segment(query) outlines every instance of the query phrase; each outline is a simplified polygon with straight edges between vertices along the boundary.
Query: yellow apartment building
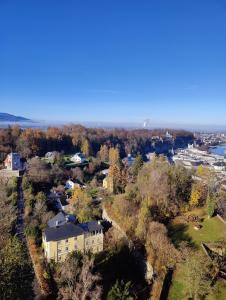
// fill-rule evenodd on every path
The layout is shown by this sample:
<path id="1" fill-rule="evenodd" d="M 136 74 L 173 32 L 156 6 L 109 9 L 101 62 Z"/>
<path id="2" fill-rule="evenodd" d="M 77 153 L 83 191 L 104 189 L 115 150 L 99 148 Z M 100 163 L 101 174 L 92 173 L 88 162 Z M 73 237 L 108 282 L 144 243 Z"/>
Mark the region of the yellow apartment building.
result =
<path id="1" fill-rule="evenodd" d="M 75 251 L 79 251 L 84 253 L 89 251 L 93 253 L 97 253 L 103 251 L 103 238 L 104 240 L 103 228 L 99 221 L 95 221 L 86 223 L 78 224 L 70 223 L 65 223 L 61 225 L 56 224 L 56 226 L 46 228 L 43 234 L 43 240 L 44 254 L 48 261 L 53 260 L 56 262 L 64 261 L 68 253 Z"/>

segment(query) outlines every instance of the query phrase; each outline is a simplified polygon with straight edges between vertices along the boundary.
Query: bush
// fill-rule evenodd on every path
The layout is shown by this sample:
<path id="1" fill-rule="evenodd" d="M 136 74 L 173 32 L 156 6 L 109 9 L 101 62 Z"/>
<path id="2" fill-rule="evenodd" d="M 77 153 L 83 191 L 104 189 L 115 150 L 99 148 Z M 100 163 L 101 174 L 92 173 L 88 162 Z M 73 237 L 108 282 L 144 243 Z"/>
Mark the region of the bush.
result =
<path id="1" fill-rule="evenodd" d="M 29 237 L 30 237 L 34 238 L 36 245 L 41 245 L 41 241 L 42 233 L 39 227 L 39 226 L 30 225 L 28 226 L 27 226 L 25 230 L 25 234 Z"/>
<path id="2" fill-rule="evenodd" d="M 18 192 L 14 192 L 10 195 L 9 199 L 11 203 L 13 206 L 17 206 L 18 196 Z"/>
<path id="3" fill-rule="evenodd" d="M 107 296 L 107 300 L 133 300 L 134 298 L 131 294 L 130 290 L 131 288 L 131 282 L 124 283 L 123 280 L 120 282 L 117 280 L 114 286 L 112 287 Z"/>

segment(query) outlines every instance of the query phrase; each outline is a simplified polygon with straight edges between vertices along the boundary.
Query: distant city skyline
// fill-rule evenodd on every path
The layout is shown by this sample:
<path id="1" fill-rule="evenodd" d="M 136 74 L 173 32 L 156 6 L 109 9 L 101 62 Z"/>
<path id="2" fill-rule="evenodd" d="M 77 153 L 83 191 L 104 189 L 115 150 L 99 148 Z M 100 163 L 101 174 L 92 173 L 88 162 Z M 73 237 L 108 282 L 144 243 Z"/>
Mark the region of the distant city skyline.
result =
<path id="1" fill-rule="evenodd" d="M 145 1 L 103 1 L 61 1 L 41 0 L 37 2 L 12 0 L 0 2 L 0 111 L 37 120 L 69 122 L 102 122 L 125 123 L 141 123 L 150 118 L 150 124 L 175 127 L 226 127 L 226 0 L 198 0 L 183 1 L 179 0 Z"/>

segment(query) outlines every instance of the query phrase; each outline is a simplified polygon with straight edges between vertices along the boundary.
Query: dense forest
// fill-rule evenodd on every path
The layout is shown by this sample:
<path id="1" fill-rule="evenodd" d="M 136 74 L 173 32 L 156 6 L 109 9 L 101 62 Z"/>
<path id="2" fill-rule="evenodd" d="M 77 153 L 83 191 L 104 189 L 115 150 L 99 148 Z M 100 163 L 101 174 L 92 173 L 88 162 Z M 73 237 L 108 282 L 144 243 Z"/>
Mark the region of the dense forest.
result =
<path id="1" fill-rule="evenodd" d="M 120 152 L 120 156 L 123 157 L 128 153 L 135 154 L 139 153 L 143 155 L 149 152 L 154 151 L 158 153 L 164 153 L 174 148 L 183 147 L 192 142 L 193 140 L 193 135 L 189 132 L 181 130 L 170 130 L 171 138 L 167 138 L 165 134 L 167 130 L 136 130 L 116 129 L 108 130 L 97 128 L 88 128 L 78 125 L 70 125 L 62 128 L 50 127 L 46 130 L 26 128 L 28 129 L 22 129 L 18 126 L 14 126 L 3 129 L 0 129 L 0 151 L 2 159 L 11 151 L 17 151 L 25 158 L 29 158 L 37 155 L 42 157 L 46 152 L 53 151 L 68 153 L 85 150 L 86 154 L 96 156 L 102 144 L 108 147 L 117 147 Z"/>

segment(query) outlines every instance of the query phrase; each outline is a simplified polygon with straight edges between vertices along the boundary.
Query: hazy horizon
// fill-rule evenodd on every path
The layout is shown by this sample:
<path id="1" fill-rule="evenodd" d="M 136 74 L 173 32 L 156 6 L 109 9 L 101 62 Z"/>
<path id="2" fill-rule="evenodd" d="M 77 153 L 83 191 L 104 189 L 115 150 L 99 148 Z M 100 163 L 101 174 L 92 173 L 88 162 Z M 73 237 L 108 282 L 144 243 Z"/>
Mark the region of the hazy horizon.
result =
<path id="1" fill-rule="evenodd" d="M 69 120 L 65 121 L 53 120 L 40 120 L 31 118 L 30 121 L 22 121 L 16 122 L 4 121 L 0 121 L 0 127 L 6 127 L 9 125 L 18 125 L 25 128 L 27 127 L 40 128 L 46 128 L 49 126 L 62 126 L 72 124 L 79 124 L 87 127 L 108 128 L 116 128 L 139 129 L 174 129 L 189 130 L 195 132 L 195 131 L 200 132 L 226 132 L 226 125 L 217 125 L 211 124 L 213 125 L 201 124 L 187 124 L 185 123 L 181 124 L 159 121 L 153 121 L 149 120 L 150 122 L 145 128 L 144 124 L 145 120 L 138 122 L 118 122 L 110 121 L 106 122 L 102 121 L 77 120 Z M 23 115 L 22 117 L 28 117 Z"/>

